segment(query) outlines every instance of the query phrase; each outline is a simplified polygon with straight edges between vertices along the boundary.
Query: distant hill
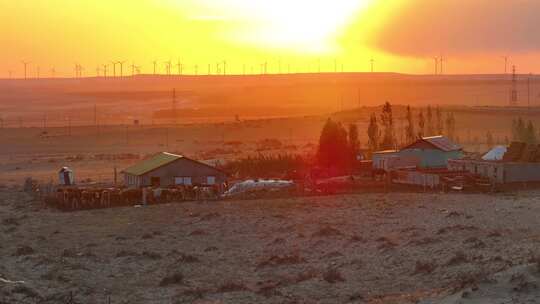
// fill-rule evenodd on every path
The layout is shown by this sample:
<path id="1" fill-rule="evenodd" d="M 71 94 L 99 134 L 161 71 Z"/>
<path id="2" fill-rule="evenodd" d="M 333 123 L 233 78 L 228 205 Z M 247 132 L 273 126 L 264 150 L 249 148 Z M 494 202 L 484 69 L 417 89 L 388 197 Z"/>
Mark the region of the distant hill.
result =
<path id="1" fill-rule="evenodd" d="M 162 114 L 172 110 L 172 89 L 176 89 L 177 108 L 184 120 L 209 118 L 213 120 L 230 119 L 236 115 L 244 117 L 264 117 L 310 115 L 342 111 L 359 107 L 378 105 L 386 101 L 396 104 L 409 104 L 413 106 L 437 105 L 504 106 L 508 104 L 511 83 L 509 75 L 413 75 L 390 73 L 325 73 L 313 74 L 202 76 L 163 76 L 143 75 L 119 78 L 108 78 L 0 80 L 0 115 L 8 123 L 16 123 L 21 119 L 28 124 L 39 124 L 47 117 L 51 123 L 68 118 L 81 124 L 94 122 L 94 105 L 96 105 L 98 120 L 110 123 L 122 123 L 136 118 L 145 121 L 168 116 Z M 540 104 L 540 77 L 533 75 L 530 84 L 530 101 L 533 106 Z M 519 75 L 517 87 L 520 105 L 527 105 L 527 90 L 526 75 Z"/>

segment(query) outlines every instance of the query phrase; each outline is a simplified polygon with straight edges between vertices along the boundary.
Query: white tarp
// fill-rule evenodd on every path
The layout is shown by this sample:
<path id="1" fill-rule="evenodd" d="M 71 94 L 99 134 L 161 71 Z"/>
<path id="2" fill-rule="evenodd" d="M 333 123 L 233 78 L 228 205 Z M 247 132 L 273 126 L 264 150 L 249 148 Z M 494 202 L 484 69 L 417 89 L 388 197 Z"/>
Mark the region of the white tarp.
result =
<path id="1" fill-rule="evenodd" d="M 294 182 L 285 180 L 248 180 L 238 183 L 231 187 L 228 191 L 223 194 L 223 196 L 227 197 L 236 195 L 244 193 L 256 192 L 261 191 L 274 191 L 288 189 L 294 187 Z"/>
<path id="2" fill-rule="evenodd" d="M 507 147 L 503 146 L 496 146 L 493 148 L 488 152 L 482 156 L 482 160 L 494 160 L 492 161 L 498 160 L 502 160 L 505 153 L 506 153 L 507 149 Z"/>

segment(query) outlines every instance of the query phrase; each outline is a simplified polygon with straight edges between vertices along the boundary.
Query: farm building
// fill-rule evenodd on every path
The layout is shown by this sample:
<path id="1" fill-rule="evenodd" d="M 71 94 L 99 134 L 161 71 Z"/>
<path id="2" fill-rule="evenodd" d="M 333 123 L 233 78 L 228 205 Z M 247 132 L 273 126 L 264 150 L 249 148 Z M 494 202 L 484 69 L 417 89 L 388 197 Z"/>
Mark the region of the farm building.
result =
<path id="1" fill-rule="evenodd" d="M 446 168 L 449 159 L 459 159 L 463 157 L 463 152 L 461 147 L 446 137 L 442 136 L 435 136 L 431 137 L 424 137 L 407 146 L 397 151 L 393 150 L 389 151 L 381 151 L 373 154 L 373 163 L 374 169 L 383 170 L 388 172 L 396 169 L 409 168 L 435 169 L 442 168 Z"/>
<path id="2" fill-rule="evenodd" d="M 491 157 L 484 157 L 480 160 L 450 160 L 448 163 L 448 169 L 452 171 L 464 171 L 473 174 L 478 175 L 498 184 L 510 184 L 515 183 L 540 182 L 540 147 L 537 145 L 528 145 L 524 143 L 514 142 L 507 148 L 503 146 L 504 150 L 497 146 L 486 155 Z M 496 154 L 493 158 L 491 154 Z"/>
<path id="3" fill-rule="evenodd" d="M 409 145 L 403 148 L 399 151 L 399 155 L 405 157 L 414 157 L 419 159 L 419 168 L 446 168 L 449 159 L 461 159 L 463 155 L 462 147 L 455 143 L 445 136 L 433 136 L 431 137 L 424 137 Z"/>
<path id="4" fill-rule="evenodd" d="M 164 187 L 178 185 L 220 185 L 227 181 L 227 174 L 220 170 L 204 163 L 193 160 L 186 157 L 164 152 L 155 155 L 132 166 L 122 171 L 124 178 L 125 185 L 131 188 L 136 188 L 149 186 Z"/>

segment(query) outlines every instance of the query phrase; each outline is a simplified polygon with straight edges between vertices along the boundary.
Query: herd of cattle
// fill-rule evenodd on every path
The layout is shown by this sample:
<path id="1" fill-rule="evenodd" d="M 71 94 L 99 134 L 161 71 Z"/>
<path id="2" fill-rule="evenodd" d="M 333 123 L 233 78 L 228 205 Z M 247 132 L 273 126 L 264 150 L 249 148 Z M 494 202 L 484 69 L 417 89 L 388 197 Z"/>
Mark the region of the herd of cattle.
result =
<path id="1" fill-rule="evenodd" d="M 214 200 L 219 198 L 219 191 L 212 187 L 181 186 L 172 188 L 148 188 L 144 190 L 140 189 L 112 188 L 95 188 L 63 187 L 57 188 L 55 192 L 45 198 L 45 202 L 52 207 L 66 211 L 106 208 L 137 205 L 145 203 L 150 204 L 200 200 Z M 143 201 L 143 194 L 146 196 Z"/>

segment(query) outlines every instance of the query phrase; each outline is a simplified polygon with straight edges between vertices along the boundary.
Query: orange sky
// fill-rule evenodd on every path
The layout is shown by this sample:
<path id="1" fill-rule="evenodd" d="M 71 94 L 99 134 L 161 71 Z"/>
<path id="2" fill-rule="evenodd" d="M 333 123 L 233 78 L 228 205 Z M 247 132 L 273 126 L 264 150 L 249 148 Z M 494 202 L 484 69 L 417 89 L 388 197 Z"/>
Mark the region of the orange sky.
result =
<path id="1" fill-rule="evenodd" d="M 164 61 L 183 62 L 183 73 L 193 73 L 197 64 L 200 73 L 207 73 L 209 63 L 214 74 L 218 62 L 227 61 L 228 73 L 240 73 L 260 72 L 261 63 L 268 62 L 268 73 L 278 72 L 280 62 L 282 72 L 317 72 L 320 64 L 322 71 L 334 72 L 335 62 L 346 71 L 370 71 L 370 58 L 375 59 L 375 70 L 422 74 L 434 72 L 434 56 L 444 56 L 444 73 L 499 73 L 504 71 L 504 55 L 510 56 L 509 66 L 515 64 L 521 73 L 540 72 L 540 44 L 535 13 L 540 11 L 540 2 L 533 0 L 439 0 L 435 1 L 419 0 L 275 0 L 271 1 L 241 0 L 21 0 L 0 2 L 0 77 L 8 77 L 10 69 L 13 77 L 23 77 L 23 60 L 30 61 L 28 76 L 36 77 L 38 66 L 42 77 L 51 75 L 51 67 L 55 68 L 57 76 L 73 76 L 75 63 L 79 63 L 85 67 L 84 76 L 95 76 L 97 66 L 120 60 L 126 61 L 123 74 L 131 74 L 131 63 L 141 66 L 141 73 L 153 73 L 153 60 L 159 61 L 158 71 L 164 73 Z"/>

